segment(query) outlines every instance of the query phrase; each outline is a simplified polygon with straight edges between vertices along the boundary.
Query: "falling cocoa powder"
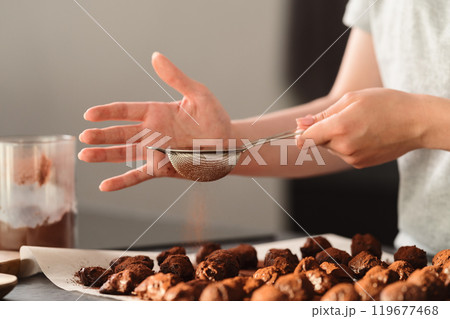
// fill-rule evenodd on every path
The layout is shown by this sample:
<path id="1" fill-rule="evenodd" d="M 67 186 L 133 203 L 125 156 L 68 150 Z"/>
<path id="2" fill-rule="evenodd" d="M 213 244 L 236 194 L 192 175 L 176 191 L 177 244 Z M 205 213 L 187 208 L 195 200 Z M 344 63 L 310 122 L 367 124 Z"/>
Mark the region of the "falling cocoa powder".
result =
<path id="1" fill-rule="evenodd" d="M 186 225 L 184 228 L 184 236 L 183 236 L 186 241 L 200 243 L 205 240 L 204 232 L 205 226 L 207 219 L 206 200 L 203 185 L 197 184 L 193 191 L 189 201 L 189 206 Z"/>

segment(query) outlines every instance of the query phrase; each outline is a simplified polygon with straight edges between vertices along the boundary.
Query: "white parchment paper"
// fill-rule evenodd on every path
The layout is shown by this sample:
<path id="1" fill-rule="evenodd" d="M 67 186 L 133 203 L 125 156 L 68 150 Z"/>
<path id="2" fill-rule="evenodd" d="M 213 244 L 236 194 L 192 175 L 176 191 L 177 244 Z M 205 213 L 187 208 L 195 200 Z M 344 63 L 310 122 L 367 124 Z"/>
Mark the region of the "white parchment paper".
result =
<path id="1" fill-rule="evenodd" d="M 108 268 L 110 261 L 122 255 L 124 251 L 106 250 L 90 250 L 74 249 L 54 248 L 30 246 L 22 246 L 20 250 L 21 266 L 20 277 L 26 277 L 41 272 L 53 283 L 60 288 L 69 291 L 75 291 L 87 294 L 122 300 L 136 300 L 136 297 L 126 296 L 118 296 L 99 294 L 98 289 L 88 288 L 83 286 L 76 282 L 74 275 L 81 267 L 94 266 L 98 266 Z M 255 245 L 254 246 L 257 251 L 259 260 L 263 260 L 267 251 L 272 248 L 288 248 L 295 254 L 301 257 L 299 249 L 305 242 L 307 237 L 298 238 Z M 351 239 L 332 234 L 324 234 L 323 236 L 329 240 L 333 247 L 350 252 Z M 129 251 L 124 254 L 128 256 L 143 255 L 147 255 L 155 261 L 154 271 L 160 270 L 155 260 L 159 252 L 139 251 Z M 383 252 L 382 260 L 389 262 L 393 262 L 393 255 Z M 195 254 L 188 255 L 193 263 L 195 262 Z"/>

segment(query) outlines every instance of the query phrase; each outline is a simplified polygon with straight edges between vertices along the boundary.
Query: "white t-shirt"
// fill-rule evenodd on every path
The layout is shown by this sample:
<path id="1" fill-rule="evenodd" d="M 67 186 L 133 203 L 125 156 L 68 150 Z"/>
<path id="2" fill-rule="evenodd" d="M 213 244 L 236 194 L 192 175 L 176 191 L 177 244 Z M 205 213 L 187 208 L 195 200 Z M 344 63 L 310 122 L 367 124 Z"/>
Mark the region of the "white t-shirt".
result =
<path id="1" fill-rule="evenodd" d="M 348 26 L 355 26 L 372 34 L 376 56 L 384 87 L 411 93 L 427 94 L 441 97 L 450 98 L 450 0 L 435 0 L 431 1 L 419 0 L 350 0 L 343 21 Z M 398 206 L 400 232 L 395 241 L 396 246 L 415 244 L 431 254 L 450 247 L 450 152 L 439 150 L 419 149 L 408 153 L 398 159 L 400 179 Z M 375 4 L 361 17 L 362 13 L 373 3 Z"/>

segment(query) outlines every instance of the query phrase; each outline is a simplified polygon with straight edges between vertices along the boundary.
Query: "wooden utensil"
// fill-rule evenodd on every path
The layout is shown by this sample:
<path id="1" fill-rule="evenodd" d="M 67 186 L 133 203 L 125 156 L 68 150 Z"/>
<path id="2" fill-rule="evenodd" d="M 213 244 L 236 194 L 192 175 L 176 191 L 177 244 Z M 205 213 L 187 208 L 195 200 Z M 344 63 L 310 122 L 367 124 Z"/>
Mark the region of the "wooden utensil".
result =
<path id="1" fill-rule="evenodd" d="M 16 276 L 8 274 L 0 274 L 0 300 L 10 292 L 16 285 L 18 281 Z"/>
<path id="2" fill-rule="evenodd" d="M 20 264 L 20 257 L 19 252 L 13 251 L 6 251 L 0 250 L 0 273 L 3 273 L 12 275 L 16 276 L 19 274 Z"/>

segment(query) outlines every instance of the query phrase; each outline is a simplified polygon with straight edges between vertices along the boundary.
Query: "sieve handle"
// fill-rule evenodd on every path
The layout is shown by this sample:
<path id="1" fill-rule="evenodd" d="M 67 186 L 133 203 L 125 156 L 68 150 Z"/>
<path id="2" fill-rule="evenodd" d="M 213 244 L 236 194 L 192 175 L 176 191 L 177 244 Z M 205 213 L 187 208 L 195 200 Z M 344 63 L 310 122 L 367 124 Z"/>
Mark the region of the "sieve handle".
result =
<path id="1" fill-rule="evenodd" d="M 300 135 L 305 131 L 303 130 L 297 130 L 293 132 L 291 131 L 282 133 L 263 139 L 251 142 L 249 146 L 248 144 L 246 147 L 248 150 L 248 148 L 264 144 L 274 141 L 287 138 L 292 137 L 299 135 Z"/>
<path id="2" fill-rule="evenodd" d="M 158 151 L 164 154 L 167 154 L 167 150 L 162 148 L 150 146 L 146 146 L 147 149 Z"/>

